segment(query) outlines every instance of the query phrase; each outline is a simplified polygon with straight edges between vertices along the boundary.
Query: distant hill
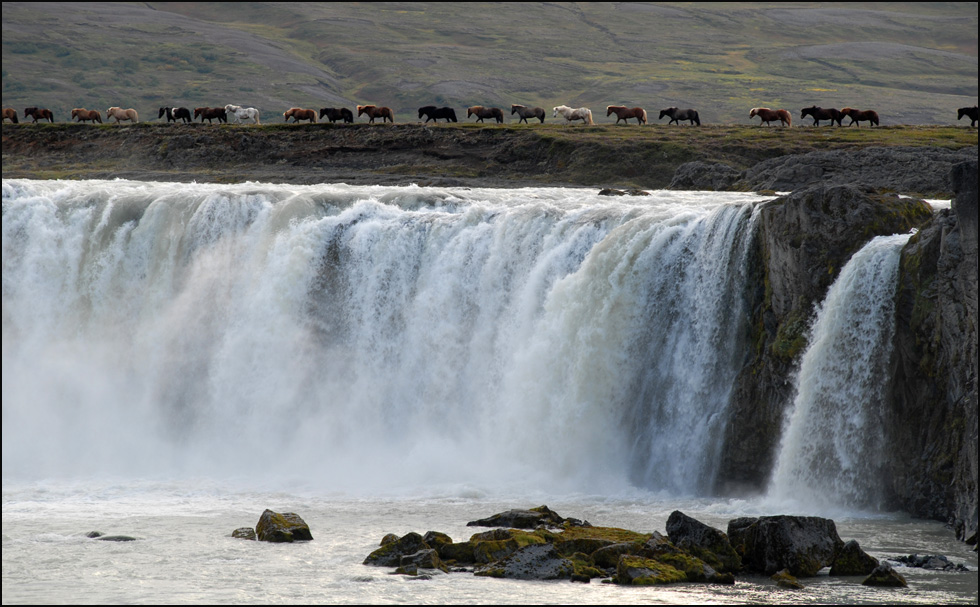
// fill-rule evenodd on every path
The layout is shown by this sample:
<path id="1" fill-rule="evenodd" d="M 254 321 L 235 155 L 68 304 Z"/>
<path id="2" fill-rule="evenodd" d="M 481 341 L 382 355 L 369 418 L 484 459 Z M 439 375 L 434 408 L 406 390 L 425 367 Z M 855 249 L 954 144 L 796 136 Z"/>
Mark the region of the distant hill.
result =
<path id="1" fill-rule="evenodd" d="M 977 2 L 849 3 L 337 3 L 2 3 L 2 103 L 6 107 L 48 106 L 58 121 L 68 120 L 71 108 L 136 107 L 144 120 L 155 118 L 157 107 L 238 104 L 260 108 L 264 121 L 281 121 L 284 109 L 377 103 L 394 107 L 397 121 L 415 121 L 421 105 L 494 105 L 589 106 L 603 123 L 606 104 L 646 106 L 654 123 L 657 110 L 671 106 L 698 108 L 703 122 L 746 124 L 752 106 L 790 108 L 796 121 L 803 106 L 876 108 L 885 124 L 955 123 L 955 109 L 978 103 L 978 6 Z"/>

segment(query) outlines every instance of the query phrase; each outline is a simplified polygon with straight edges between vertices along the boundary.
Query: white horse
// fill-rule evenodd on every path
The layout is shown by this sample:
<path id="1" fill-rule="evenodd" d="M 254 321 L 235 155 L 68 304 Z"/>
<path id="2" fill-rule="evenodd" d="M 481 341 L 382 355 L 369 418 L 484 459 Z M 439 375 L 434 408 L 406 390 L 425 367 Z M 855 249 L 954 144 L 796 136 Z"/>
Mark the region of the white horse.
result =
<path id="1" fill-rule="evenodd" d="M 235 105 L 229 104 L 225 106 L 226 113 L 234 116 L 237 122 L 250 121 L 257 125 L 260 124 L 259 111 L 254 108 L 245 108 Z"/>
<path id="2" fill-rule="evenodd" d="M 554 109 L 553 117 L 557 117 L 559 113 L 565 118 L 566 124 L 576 120 L 582 120 L 584 124 L 591 125 L 595 124 L 592 117 L 592 113 L 590 109 L 584 107 L 576 109 L 563 105 L 552 108 Z"/>

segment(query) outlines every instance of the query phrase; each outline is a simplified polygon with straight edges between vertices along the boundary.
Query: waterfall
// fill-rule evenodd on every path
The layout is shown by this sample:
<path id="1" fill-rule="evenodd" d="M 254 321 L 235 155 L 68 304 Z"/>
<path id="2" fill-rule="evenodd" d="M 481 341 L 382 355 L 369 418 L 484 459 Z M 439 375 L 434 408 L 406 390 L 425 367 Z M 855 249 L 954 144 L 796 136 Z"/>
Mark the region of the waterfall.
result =
<path id="1" fill-rule="evenodd" d="M 836 505 L 865 508 L 880 507 L 884 449 L 884 403 L 894 330 L 894 302 L 901 250 L 910 238 L 909 234 L 876 237 L 851 258 L 842 270 L 819 309 L 810 333 L 808 348 L 802 357 L 796 383 L 796 395 L 788 418 L 770 487 L 770 495 L 779 500 L 792 500 L 809 508 Z"/>
<path id="2" fill-rule="evenodd" d="M 554 188 L 496 190 L 328 185 L 313 186 L 162 184 L 119 181 L 55 182 L 3 180 L 3 475 L 91 473 L 210 475 L 235 474 L 321 480 L 333 487 L 472 482 L 492 486 L 515 481 L 585 491 L 632 485 L 675 493 L 700 494 L 712 484 L 732 383 L 743 358 L 745 262 L 755 224 L 757 195 L 659 192 L 650 197 L 599 198 L 594 191 Z"/>

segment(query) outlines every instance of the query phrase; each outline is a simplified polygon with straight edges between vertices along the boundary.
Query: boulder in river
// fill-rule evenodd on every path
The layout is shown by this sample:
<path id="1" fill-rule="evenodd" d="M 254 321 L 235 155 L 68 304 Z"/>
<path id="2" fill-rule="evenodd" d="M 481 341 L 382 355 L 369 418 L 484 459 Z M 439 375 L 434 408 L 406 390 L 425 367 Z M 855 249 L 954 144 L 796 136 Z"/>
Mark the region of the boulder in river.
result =
<path id="1" fill-rule="evenodd" d="M 301 517 L 294 513 L 277 513 L 266 509 L 261 516 L 255 529 L 258 541 L 280 542 L 309 541 L 313 539 L 309 527 Z"/>

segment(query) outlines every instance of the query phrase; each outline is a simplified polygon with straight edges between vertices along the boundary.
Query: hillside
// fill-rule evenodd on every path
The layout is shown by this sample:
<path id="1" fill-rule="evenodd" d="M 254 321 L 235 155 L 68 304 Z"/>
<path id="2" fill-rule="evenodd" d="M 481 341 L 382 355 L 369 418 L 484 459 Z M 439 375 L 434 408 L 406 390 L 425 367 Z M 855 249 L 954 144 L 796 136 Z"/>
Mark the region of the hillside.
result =
<path id="1" fill-rule="evenodd" d="M 704 123 L 747 124 L 750 107 L 765 105 L 791 108 L 795 119 L 805 106 L 875 108 L 885 124 L 954 124 L 956 108 L 977 104 L 977 3 L 541 3 L 502 4 L 478 3 L 33 3 L 3 3 L 3 106 L 18 108 L 37 105 L 53 109 L 58 120 L 67 120 L 71 108 L 137 107 L 146 121 L 162 105 L 195 106 L 234 103 L 261 108 L 263 121 L 281 121 L 283 109 L 376 103 L 394 107 L 398 121 L 416 121 L 415 109 L 423 105 L 554 105 L 591 106 L 598 116 L 607 104 L 641 105 L 652 111 L 671 106 L 699 108 Z"/>

